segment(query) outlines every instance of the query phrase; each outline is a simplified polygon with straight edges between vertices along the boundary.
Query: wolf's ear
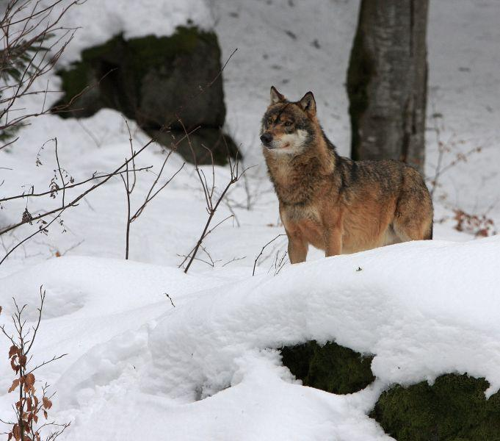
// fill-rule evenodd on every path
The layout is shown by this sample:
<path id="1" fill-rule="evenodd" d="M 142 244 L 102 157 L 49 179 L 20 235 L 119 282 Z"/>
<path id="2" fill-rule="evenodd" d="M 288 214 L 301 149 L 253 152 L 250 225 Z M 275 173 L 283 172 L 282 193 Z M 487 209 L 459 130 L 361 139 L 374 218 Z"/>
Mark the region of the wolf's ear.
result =
<path id="1" fill-rule="evenodd" d="M 314 96 L 312 92 L 307 92 L 304 96 L 299 102 L 300 107 L 309 115 L 312 116 L 316 115 L 316 102 Z"/>
<path id="2" fill-rule="evenodd" d="M 274 104 L 281 102 L 285 102 L 286 100 L 285 96 L 280 93 L 274 86 L 271 86 L 270 95 L 271 102 L 270 103 L 271 105 Z"/>

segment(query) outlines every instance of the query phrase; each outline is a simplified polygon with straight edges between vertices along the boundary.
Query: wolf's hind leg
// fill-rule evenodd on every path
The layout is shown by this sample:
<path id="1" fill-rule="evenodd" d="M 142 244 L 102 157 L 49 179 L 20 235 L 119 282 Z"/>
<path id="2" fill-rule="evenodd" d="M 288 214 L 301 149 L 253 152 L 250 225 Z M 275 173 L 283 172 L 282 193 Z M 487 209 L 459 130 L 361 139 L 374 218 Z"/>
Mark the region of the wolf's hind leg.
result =
<path id="1" fill-rule="evenodd" d="M 395 233 L 402 241 L 419 240 L 427 240 L 432 239 L 433 216 L 432 203 L 426 189 L 422 189 L 419 193 L 418 189 L 413 189 L 403 193 L 398 202 L 395 217 L 392 225 Z"/>
<path id="2" fill-rule="evenodd" d="M 424 181 L 419 172 L 409 166 L 404 169 L 404 176 L 401 191 L 397 202 L 394 219 L 392 224 L 395 234 L 403 241 L 432 239 L 433 209 L 431 198 Z"/>
<path id="3" fill-rule="evenodd" d="M 406 201 L 402 200 L 398 205 L 398 210 L 392 225 L 395 233 L 400 239 L 401 241 L 422 240 L 427 240 L 432 239 L 432 233 L 433 219 L 432 208 L 418 207 L 415 201 Z"/>

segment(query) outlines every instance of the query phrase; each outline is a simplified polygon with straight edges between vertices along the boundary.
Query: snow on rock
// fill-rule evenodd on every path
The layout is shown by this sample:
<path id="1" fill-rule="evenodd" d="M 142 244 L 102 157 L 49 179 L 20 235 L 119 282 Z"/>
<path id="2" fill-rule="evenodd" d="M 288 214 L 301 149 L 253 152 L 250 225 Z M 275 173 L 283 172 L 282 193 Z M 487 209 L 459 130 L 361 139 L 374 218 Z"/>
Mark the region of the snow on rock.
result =
<path id="1" fill-rule="evenodd" d="M 83 49 L 101 44 L 113 37 L 121 34 L 126 39 L 141 37 L 148 35 L 167 36 L 173 34 L 177 26 L 195 25 L 203 29 L 211 29 L 214 23 L 209 6 L 205 0 L 141 0 L 139 8 L 138 3 L 127 0 L 90 0 L 71 8 L 62 21 L 63 26 L 77 30 L 77 36 L 66 49 L 61 60 L 64 64 L 79 60 Z"/>
<path id="2" fill-rule="evenodd" d="M 408 384 L 423 380 L 432 380 L 441 374 L 448 372 L 468 373 L 477 377 L 485 376 L 491 384 L 490 393 L 500 388 L 500 351 L 498 317 L 500 299 L 497 294 L 500 277 L 497 266 L 500 238 L 463 244 L 454 244 L 436 241 L 405 244 L 355 255 L 338 257 L 291 267 L 277 276 L 246 280 L 222 291 L 216 289 L 194 303 L 159 321 L 150 338 L 154 374 L 145 375 L 146 385 L 152 377 L 157 387 L 159 377 L 163 392 L 170 396 L 194 399 L 199 391 L 202 395 L 231 385 L 237 367 L 235 361 L 250 349 L 277 348 L 310 340 L 326 341 L 331 340 L 360 352 L 375 354 L 372 366 L 375 376 L 385 383 Z"/>

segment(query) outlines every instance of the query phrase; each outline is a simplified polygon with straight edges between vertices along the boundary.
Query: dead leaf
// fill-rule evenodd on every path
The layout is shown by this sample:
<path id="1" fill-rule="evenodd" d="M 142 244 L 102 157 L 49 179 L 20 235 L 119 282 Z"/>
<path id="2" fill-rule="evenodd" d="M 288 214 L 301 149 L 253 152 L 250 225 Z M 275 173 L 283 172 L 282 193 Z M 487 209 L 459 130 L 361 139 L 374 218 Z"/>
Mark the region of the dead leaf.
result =
<path id="1" fill-rule="evenodd" d="M 33 386 L 35 382 L 35 376 L 31 373 L 30 373 L 26 375 L 24 379 L 24 388 L 27 393 Z"/>
<path id="2" fill-rule="evenodd" d="M 22 354 L 20 354 L 19 357 L 19 364 L 23 367 L 25 367 L 27 360 L 27 359 L 26 355 Z"/>
<path id="3" fill-rule="evenodd" d="M 13 428 L 12 433 L 16 441 L 19 441 L 21 437 L 21 435 L 20 426 L 17 424 L 15 424 Z"/>
<path id="4" fill-rule="evenodd" d="M 20 380 L 19 379 L 15 379 L 12 384 L 8 391 L 9 393 L 13 391 L 19 386 L 20 382 Z"/>
<path id="5" fill-rule="evenodd" d="M 11 358 L 15 355 L 19 353 L 19 349 L 16 345 L 12 345 L 9 350 L 9 358 Z"/>
<path id="6" fill-rule="evenodd" d="M 47 397 L 43 397 L 43 407 L 46 409 L 50 409 L 52 407 L 52 403 Z"/>

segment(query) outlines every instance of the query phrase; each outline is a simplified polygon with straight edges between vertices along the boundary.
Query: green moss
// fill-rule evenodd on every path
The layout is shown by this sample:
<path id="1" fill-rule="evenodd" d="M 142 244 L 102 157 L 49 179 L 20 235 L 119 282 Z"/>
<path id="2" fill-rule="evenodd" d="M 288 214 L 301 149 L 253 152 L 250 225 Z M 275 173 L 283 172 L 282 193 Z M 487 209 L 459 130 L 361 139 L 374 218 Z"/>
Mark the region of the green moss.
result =
<path id="1" fill-rule="evenodd" d="M 217 38 L 215 33 L 204 32 L 195 27 L 178 27 L 176 33 L 168 37 L 162 37 L 148 36 L 134 39 L 130 39 L 127 43 L 134 57 L 135 62 L 138 66 L 143 64 L 152 65 L 161 65 L 163 59 L 176 57 L 180 54 L 189 54 L 194 52 L 200 41 L 205 41 L 211 45 L 218 46 Z"/>
<path id="2" fill-rule="evenodd" d="M 83 51 L 81 56 L 83 61 L 89 61 L 116 53 L 116 49 L 120 51 L 123 45 L 127 45 L 137 58 L 148 65 L 161 64 L 161 60 L 165 58 L 172 58 L 181 54 L 189 54 L 195 51 L 197 45 L 200 40 L 208 42 L 212 44 L 217 44 L 217 37 L 214 33 L 202 31 L 196 27 L 181 27 L 177 27 L 175 34 L 165 37 L 157 37 L 153 35 L 125 40 L 122 35 L 115 36 L 104 44 L 92 47 Z"/>
<path id="3" fill-rule="evenodd" d="M 372 357 L 364 357 L 355 351 L 332 342 L 322 346 L 314 341 L 291 347 L 285 347 L 281 350 L 283 362 L 297 378 L 302 380 L 304 385 L 314 387 L 329 392 L 339 394 L 347 394 L 356 392 L 363 389 L 376 379 L 370 369 Z"/>
<path id="4" fill-rule="evenodd" d="M 351 156 L 353 160 L 361 160 L 360 148 L 359 121 L 368 107 L 369 103 L 368 86 L 371 80 L 375 75 L 375 65 L 368 52 L 365 45 L 365 36 L 361 24 L 359 23 L 351 51 L 347 76 L 347 89 L 349 101 L 349 111 L 351 123 Z M 361 15 L 359 20 L 361 21 Z"/>
<path id="5" fill-rule="evenodd" d="M 437 378 L 432 386 L 425 381 L 409 387 L 395 386 L 381 395 L 371 415 L 377 420 L 388 434 L 400 441 L 487 441 L 500 441 L 500 397 L 498 393 L 486 400 L 484 394 L 489 384 L 485 379 L 476 379 L 467 375 L 448 374 Z"/>
<path id="6" fill-rule="evenodd" d="M 89 84 L 89 80 L 91 76 L 88 64 L 80 63 L 73 63 L 69 70 L 62 70 L 57 72 L 62 81 L 62 89 L 65 93 L 65 97 L 63 101 L 67 103 L 75 96 L 81 93 Z"/>
<path id="7" fill-rule="evenodd" d="M 68 70 L 60 70 L 56 73 L 62 78 L 62 89 L 66 94 L 59 104 L 68 103 L 73 97 L 82 92 L 87 86 L 91 85 L 111 72 L 112 80 L 115 83 L 125 79 L 130 80 L 135 84 L 137 94 L 143 77 L 151 68 L 164 66 L 167 59 L 171 60 L 180 55 L 193 53 L 200 42 L 210 43 L 214 47 L 219 48 L 217 36 L 212 32 L 204 32 L 195 27 L 178 27 L 175 34 L 168 37 L 157 37 L 152 35 L 128 40 L 124 40 L 121 34 L 100 45 L 84 50 L 81 55 L 82 61 L 73 63 Z M 111 71 L 118 65 L 124 65 L 119 73 Z"/>

